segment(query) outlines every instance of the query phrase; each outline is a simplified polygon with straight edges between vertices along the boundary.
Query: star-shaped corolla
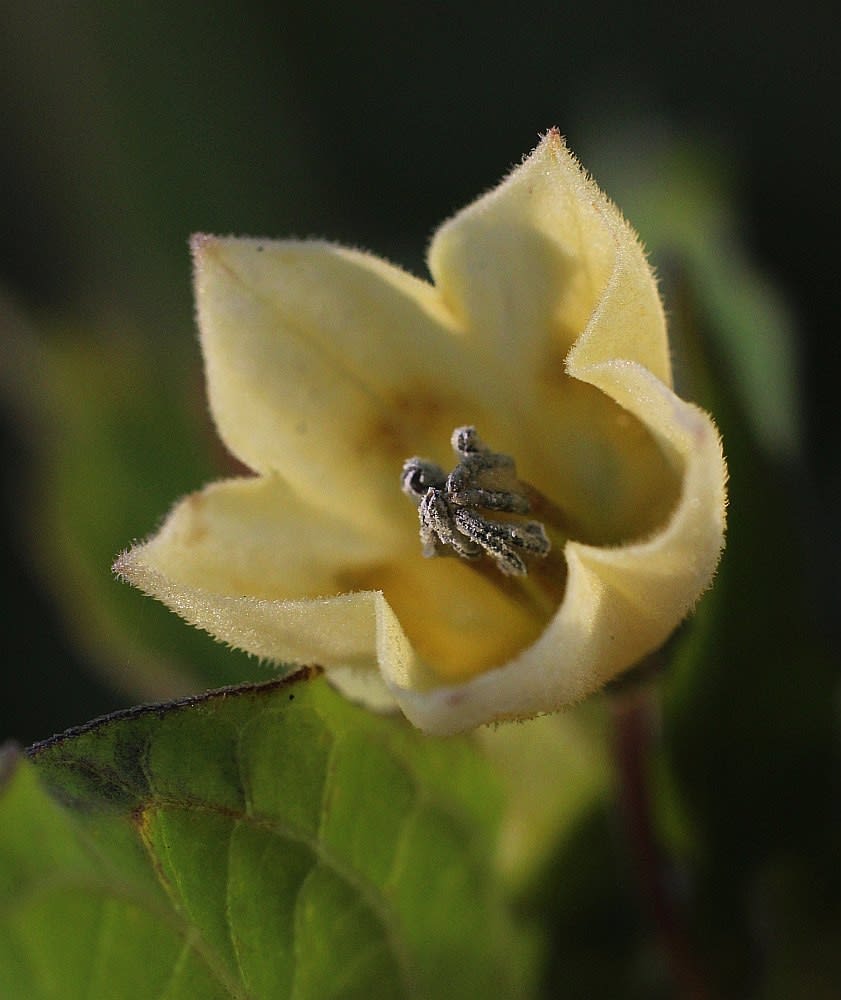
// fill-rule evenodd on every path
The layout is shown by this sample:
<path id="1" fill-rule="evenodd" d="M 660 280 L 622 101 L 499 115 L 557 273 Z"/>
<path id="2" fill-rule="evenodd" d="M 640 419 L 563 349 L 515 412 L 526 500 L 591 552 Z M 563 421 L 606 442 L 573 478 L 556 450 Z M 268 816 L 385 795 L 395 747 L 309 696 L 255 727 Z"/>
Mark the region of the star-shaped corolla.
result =
<path id="1" fill-rule="evenodd" d="M 277 664 L 317 663 L 349 694 L 377 707 L 397 704 L 414 724 L 432 733 L 454 733 L 488 722 L 545 714 L 582 699 L 663 643 L 713 579 L 724 533 L 725 469 L 718 434 L 709 416 L 673 393 L 665 321 L 654 278 L 634 233 L 552 131 L 498 187 L 442 225 L 428 251 L 431 285 L 374 256 L 322 242 L 196 237 L 193 244 L 198 317 L 212 414 L 224 443 L 256 475 L 219 482 L 179 501 L 155 536 L 118 558 L 120 575 L 221 640 Z M 568 519 L 567 537 L 554 536 L 551 560 L 539 569 L 539 601 L 519 599 L 538 571 L 517 581 L 498 577 L 489 559 L 424 558 L 418 538 L 418 512 L 400 490 L 401 468 L 412 455 L 452 468 L 451 432 L 468 425 L 477 427 L 484 441 L 516 461 L 517 474 Z"/>

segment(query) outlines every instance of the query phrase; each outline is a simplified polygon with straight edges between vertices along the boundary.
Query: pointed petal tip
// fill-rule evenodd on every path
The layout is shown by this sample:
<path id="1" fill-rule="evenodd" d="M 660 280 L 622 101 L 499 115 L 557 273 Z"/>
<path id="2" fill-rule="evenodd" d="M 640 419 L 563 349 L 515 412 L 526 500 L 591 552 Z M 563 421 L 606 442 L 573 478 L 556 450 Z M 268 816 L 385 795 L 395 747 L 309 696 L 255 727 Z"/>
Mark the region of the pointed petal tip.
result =
<path id="1" fill-rule="evenodd" d="M 200 256 L 207 248 L 218 240 L 216 236 L 207 233 L 199 232 L 191 235 L 189 241 L 191 253 L 194 257 Z"/>
<path id="2" fill-rule="evenodd" d="M 131 556 L 136 546 L 129 546 L 121 551 L 115 559 L 111 567 L 111 571 L 121 582 L 128 583 L 132 582 L 131 566 L 132 562 Z"/>
<path id="3" fill-rule="evenodd" d="M 528 159 L 535 154 L 545 151 L 550 155 L 558 156 L 568 151 L 567 143 L 559 127 L 557 126 L 552 126 L 538 136 L 540 140 L 537 145 L 524 159 Z"/>

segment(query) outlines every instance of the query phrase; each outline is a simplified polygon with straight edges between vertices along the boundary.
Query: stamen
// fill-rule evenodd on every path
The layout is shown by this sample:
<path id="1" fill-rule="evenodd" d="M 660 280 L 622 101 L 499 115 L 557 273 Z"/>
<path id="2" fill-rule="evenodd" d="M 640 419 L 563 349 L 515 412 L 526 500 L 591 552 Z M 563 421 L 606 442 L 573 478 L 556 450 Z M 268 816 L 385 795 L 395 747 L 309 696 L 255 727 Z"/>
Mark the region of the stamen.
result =
<path id="1" fill-rule="evenodd" d="M 405 461 L 401 477 L 402 490 L 417 504 L 421 537 L 424 556 L 458 555 L 486 577 L 534 610 L 553 611 L 563 593 L 566 567 L 562 555 L 568 521 L 560 509 L 530 485 L 517 478 L 514 458 L 488 449 L 472 426 L 455 428 L 450 442 L 460 461 L 448 476 L 437 464 L 417 457 Z M 537 513 L 542 520 L 521 519 L 528 513 Z M 551 540 L 544 523 L 550 525 Z M 534 574 L 527 584 L 529 571 Z"/>

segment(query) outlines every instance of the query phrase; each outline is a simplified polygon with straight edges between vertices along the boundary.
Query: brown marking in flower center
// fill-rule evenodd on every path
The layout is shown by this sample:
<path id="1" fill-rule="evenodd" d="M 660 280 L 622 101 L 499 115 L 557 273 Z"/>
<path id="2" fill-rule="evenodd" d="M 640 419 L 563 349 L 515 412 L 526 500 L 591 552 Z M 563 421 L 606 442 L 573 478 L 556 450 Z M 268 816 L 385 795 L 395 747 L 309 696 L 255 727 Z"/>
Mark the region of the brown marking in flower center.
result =
<path id="1" fill-rule="evenodd" d="M 202 543 L 208 535 L 208 527 L 205 513 L 206 499 L 203 491 L 195 491 L 187 496 L 184 501 L 185 505 L 189 508 L 189 516 L 188 529 L 185 533 L 183 540 L 187 546 L 196 546 Z"/>
<path id="2" fill-rule="evenodd" d="M 355 453 L 360 456 L 367 455 L 374 451 L 382 455 L 399 467 L 407 455 L 421 451 L 425 454 L 442 451 L 440 441 L 448 441 L 452 427 L 465 422 L 466 416 L 473 418 L 474 404 L 464 399 L 441 391 L 440 387 L 427 384 L 419 381 L 396 390 L 368 424 L 364 427 L 355 444 Z M 424 442 L 429 442 L 430 447 L 426 448 Z"/>

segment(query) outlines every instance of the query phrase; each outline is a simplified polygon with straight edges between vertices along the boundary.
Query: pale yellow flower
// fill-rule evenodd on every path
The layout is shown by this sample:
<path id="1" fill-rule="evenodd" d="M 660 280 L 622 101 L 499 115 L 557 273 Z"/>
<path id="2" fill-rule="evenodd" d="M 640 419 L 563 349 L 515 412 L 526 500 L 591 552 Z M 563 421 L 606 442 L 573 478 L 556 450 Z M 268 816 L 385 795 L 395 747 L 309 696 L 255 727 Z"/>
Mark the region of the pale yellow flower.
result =
<path id="1" fill-rule="evenodd" d="M 552 131 L 499 186 L 441 226 L 428 253 L 431 285 L 375 257 L 326 243 L 199 237 L 194 242 L 197 308 L 211 410 L 224 443 L 256 476 L 219 482 L 180 501 L 154 537 L 121 556 L 115 567 L 125 578 L 223 641 L 277 663 L 319 663 L 339 687 L 379 708 L 396 702 L 413 723 L 429 732 L 452 733 L 492 721 L 548 713 L 583 698 L 663 643 L 711 582 L 724 537 L 725 471 L 717 430 L 708 415 L 674 395 L 664 317 L 654 278 L 633 232 Z M 451 432 L 474 424 L 490 446 L 516 459 L 518 475 L 567 513 L 569 540 L 554 534 L 550 561 L 521 580 L 501 577 L 489 559 L 423 558 L 416 510 L 399 489 L 402 463 L 416 454 L 452 469 Z"/>

